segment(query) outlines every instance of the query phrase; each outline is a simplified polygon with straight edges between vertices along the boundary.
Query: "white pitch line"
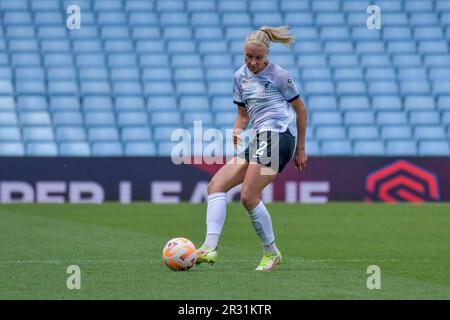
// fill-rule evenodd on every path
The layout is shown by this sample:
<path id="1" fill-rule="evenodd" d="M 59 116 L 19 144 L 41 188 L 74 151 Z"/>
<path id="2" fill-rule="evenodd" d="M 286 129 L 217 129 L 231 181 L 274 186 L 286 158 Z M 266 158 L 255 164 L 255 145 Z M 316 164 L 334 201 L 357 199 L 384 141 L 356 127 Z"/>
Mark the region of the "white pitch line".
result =
<path id="1" fill-rule="evenodd" d="M 119 263 L 127 264 L 136 263 L 159 263 L 163 261 L 159 259 L 135 260 L 82 260 L 72 259 L 70 260 L 0 260 L 0 264 L 32 264 L 36 263 L 53 264 L 74 264 L 78 263 L 93 264 L 97 263 L 101 264 L 112 263 L 110 264 Z M 303 259 L 300 260 L 296 259 L 289 259 L 289 261 L 296 263 L 321 262 L 326 263 L 351 262 L 358 262 L 381 263 L 387 262 L 408 263 L 435 263 L 450 262 L 443 260 L 412 260 L 390 259 L 321 259 L 311 259 L 313 260 Z M 254 259 L 232 259 L 234 260 L 223 259 L 222 262 L 254 262 Z"/>

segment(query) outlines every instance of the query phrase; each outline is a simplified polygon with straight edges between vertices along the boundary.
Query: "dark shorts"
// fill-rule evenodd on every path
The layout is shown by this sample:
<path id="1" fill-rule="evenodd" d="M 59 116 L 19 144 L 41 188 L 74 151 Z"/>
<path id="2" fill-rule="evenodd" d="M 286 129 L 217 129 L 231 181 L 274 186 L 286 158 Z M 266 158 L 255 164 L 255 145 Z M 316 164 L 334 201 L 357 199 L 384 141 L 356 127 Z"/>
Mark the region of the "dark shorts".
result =
<path id="1" fill-rule="evenodd" d="M 258 163 L 271 168 L 276 172 L 281 173 L 284 168 L 291 159 L 294 153 L 296 144 L 296 138 L 287 130 L 281 133 L 273 131 L 266 131 L 257 133 L 255 138 L 250 143 L 248 147 L 242 152 L 238 154 L 238 157 L 243 158 L 250 163 Z"/>

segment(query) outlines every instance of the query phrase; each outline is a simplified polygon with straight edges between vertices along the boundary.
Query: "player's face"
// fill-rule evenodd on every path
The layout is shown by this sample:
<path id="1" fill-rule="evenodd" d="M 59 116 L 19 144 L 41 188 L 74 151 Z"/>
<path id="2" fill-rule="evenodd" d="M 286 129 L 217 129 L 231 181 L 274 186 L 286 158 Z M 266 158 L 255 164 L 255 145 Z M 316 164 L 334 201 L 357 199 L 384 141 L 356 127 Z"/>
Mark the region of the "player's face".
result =
<path id="1" fill-rule="evenodd" d="M 264 46 L 259 46 L 251 43 L 247 43 L 244 49 L 245 63 L 250 70 L 254 73 L 258 73 L 264 69 L 268 63 L 267 58 L 268 48 Z"/>

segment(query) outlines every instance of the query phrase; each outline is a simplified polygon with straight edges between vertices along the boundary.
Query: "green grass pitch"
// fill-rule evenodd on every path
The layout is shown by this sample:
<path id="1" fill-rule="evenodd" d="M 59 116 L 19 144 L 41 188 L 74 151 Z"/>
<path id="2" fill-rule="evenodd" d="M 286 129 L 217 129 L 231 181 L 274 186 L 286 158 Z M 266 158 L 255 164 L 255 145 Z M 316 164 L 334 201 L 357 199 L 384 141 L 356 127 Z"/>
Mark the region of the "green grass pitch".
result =
<path id="1" fill-rule="evenodd" d="M 322 205 L 290 204 L 276 203 L 266 205 L 271 213 L 278 245 L 283 255 L 283 263 L 272 273 L 260 273 L 253 271 L 262 256 L 262 249 L 245 211 L 240 203 L 229 204 L 227 219 L 219 246 L 219 260 L 215 266 L 202 265 L 185 272 L 173 272 L 164 266 L 161 259 L 162 248 L 167 240 L 179 236 L 190 238 L 198 247 L 203 242 L 205 229 L 205 204 L 158 205 L 146 203 L 137 203 L 126 205 L 109 203 L 100 205 L 0 205 L 0 299 L 264 299 L 450 299 L 450 204 L 398 205 L 351 203 L 333 203 Z M 81 290 L 68 290 L 66 283 L 69 274 L 65 272 L 69 265 L 79 265 L 81 272 Z M 371 265 L 378 265 L 381 271 L 381 289 L 368 290 L 367 285 L 367 267 Z"/>

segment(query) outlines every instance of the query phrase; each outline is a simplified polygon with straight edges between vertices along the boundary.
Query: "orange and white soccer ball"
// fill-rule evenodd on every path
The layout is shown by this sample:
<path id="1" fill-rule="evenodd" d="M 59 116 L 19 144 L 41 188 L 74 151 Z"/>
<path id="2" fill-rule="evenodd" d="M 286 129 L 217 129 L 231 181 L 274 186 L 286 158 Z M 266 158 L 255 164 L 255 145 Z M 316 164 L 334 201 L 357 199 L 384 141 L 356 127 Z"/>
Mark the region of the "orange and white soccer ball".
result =
<path id="1" fill-rule="evenodd" d="M 194 244 L 189 240 L 181 237 L 177 237 L 168 241 L 164 247 L 162 257 L 164 262 L 167 267 L 174 271 L 184 271 L 188 270 L 194 266 L 197 258 L 196 248 Z"/>

